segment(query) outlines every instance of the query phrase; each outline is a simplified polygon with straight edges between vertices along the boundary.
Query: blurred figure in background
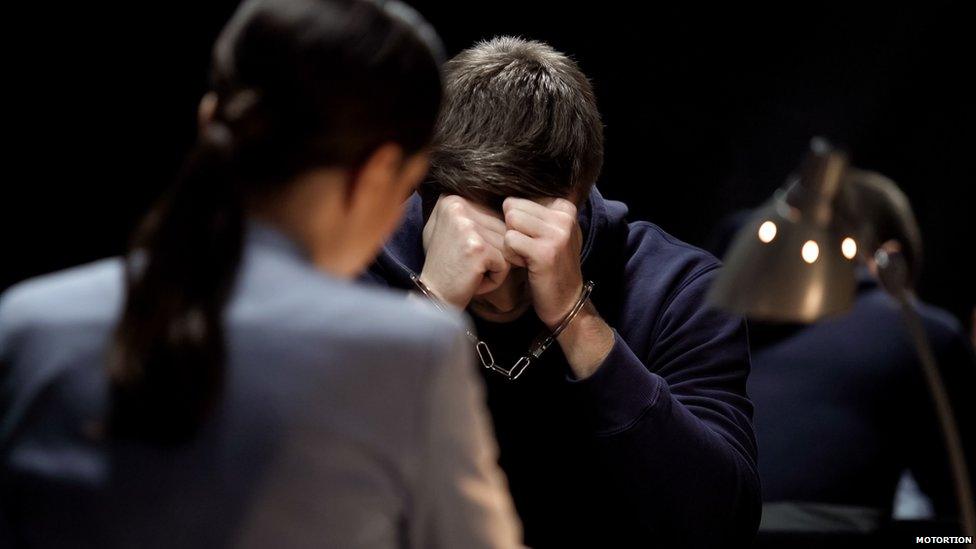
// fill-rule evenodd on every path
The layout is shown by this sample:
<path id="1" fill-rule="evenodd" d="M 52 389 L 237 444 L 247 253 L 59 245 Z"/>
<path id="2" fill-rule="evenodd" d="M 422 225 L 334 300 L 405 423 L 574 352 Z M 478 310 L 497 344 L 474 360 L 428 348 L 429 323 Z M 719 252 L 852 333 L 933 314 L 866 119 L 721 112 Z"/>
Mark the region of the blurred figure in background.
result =
<path id="1" fill-rule="evenodd" d="M 956 507 L 947 455 L 927 385 L 896 301 L 879 286 L 873 252 L 880 248 L 905 255 L 913 282 L 918 279 L 923 247 L 908 199 L 893 182 L 876 173 L 851 170 L 843 188 L 841 207 L 868 221 L 858 240 L 864 263 L 859 267 L 857 293 L 853 309 L 845 315 L 809 325 L 750 322 L 753 370 L 749 380 L 749 393 L 755 403 L 764 504 L 761 532 L 876 532 L 889 520 L 902 473 L 910 471 L 899 507 L 923 509 L 910 495 L 919 490 L 930 500 L 937 516 L 952 517 Z M 976 413 L 971 395 L 976 387 L 976 367 L 972 349 L 958 322 L 948 313 L 916 300 L 917 306 L 951 395 L 970 463 L 973 457 L 973 423 Z M 720 255 L 748 214 L 737 214 L 720 226 L 713 251 Z"/>
<path id="2" fill-rule="evenodd" d="M 349 282 L 368 264 L 399 219 L 401 204 L 426 172 L 428 143 L 440 104 L 439 44 L 430 27 L 403 3 L 351 0 L 250 0 L 241 5 L 213 48 L 213 89 L 200 104 L 200 134 L 176 186 L 144 222 L 129 257 L 109 259 L 20 283 L 1 296 L 0 317 L 0 545 L 38 547 L 509 547 L 518 543 L 519 529 L 496 457 L 488 419 L 460 318 L 385 291 L 361 288 Z"/>

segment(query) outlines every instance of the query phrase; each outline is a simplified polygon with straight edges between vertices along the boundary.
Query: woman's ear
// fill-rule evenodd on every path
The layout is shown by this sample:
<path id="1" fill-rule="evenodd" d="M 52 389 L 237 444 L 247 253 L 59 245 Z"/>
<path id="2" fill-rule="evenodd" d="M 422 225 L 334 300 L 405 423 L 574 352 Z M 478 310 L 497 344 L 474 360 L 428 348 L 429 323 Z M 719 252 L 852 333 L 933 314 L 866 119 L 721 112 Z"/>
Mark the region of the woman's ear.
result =
<path id="1" fill-rule="evenodd" d="M 347 195 L 351 205 L 355 197 L 368 195 L 388 197 L 392 195 L 403 201 L 413 193 L 428 171 L 429 165 L 429 156 L 425 151 L 406 156 L 401 147 L 389 142 L 376 149 L 359 169 L 351 172 Z"/>
<path id="2" fill-rule="evenodd" d="M 400 174 L 400 180 L 398 184 L 400 195 L 404 200 L 410 196 L 418 187 L 428 172 L 430 166 L 429 155 L 425 150 L 414 154 L 406 159 Z"/>
<path id="3" fill-rule="evenodd" d="M 209 122 L 213 120 L 215 114 L 217 103 L 217 96 L 215 92 L 212 91 L 208 92 L 202 97 L 198 106 L 198 128 L 201 129 L 205 127 Z"/>
<path id="4" fill-rule="evenodd" d="M 386 196 L 395 191 L 394 186 L 403 161 L 403 151 L 397 144 L 387 143 L 376 149 L 359 168 L 351 170 L 345 191 L 345 200 L 347 209 L 354 210 L 358 205 L 363 204 L 369 207 L 382 197 Z"/>

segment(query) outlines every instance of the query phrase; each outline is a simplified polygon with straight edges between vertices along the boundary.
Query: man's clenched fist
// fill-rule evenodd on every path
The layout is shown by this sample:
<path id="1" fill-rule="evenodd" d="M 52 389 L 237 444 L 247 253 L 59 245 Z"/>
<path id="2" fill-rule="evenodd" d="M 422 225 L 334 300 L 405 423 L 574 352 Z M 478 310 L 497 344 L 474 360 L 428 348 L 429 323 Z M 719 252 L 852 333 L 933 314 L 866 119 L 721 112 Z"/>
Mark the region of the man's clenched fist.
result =
<path id="1" fill-rule="evenodd" d="M 490 209 L 474 204 L 458 196 L 449 195 L 440 197 L 423 231 L 423 242 L 427 257 L 420 277 L 439 299 L 466 309 L 474 296 L 491 293 L 507 281 L 512 267 L 525 268 L 532 304 L 539 319 L 554 329 L 572 308 L 581 293 L 583 284 L 580 263 L 582 236 L 575 205 L 566 199 L 530 200 L 510 197 L 503 202 L 503 219 Z M 558 339 L 574 375 L 578 378 L 588 377 L 598 368 L 614 344 L 614 333 L 589 302 Z"/>
<path id="2" fill-rule="evenodd" d="M 426 254 L 425 262 L 420 278 L 442 300 L 462 309 L 466 308 L 473 296 L 491 291 L 503 283 L 508 274 L 511 265 L 502 252 L 505 229 L 505 224 L 487 209 L 454 195 L 442 195 L 438 200 L 423 231 L 423 242 Z"/>
<path id="3" fill-rule="evenodd" d="M 516 264 L 526 267 L 534 307 L 539 318 L 550 328 L 555 328 L 572 308 L 579 296 L 583 285 L 580 264 L 580 254 L 582 242 L 581 230 L 577 221 L 577 210 L 574 204 L 567 200 L 559 198 L 543 203 L 530 200 L 510 197 L 503 202 L 503 211 L 507 230 L 504 237 L 504 244 L 509 256 L 515 258 Z"/>

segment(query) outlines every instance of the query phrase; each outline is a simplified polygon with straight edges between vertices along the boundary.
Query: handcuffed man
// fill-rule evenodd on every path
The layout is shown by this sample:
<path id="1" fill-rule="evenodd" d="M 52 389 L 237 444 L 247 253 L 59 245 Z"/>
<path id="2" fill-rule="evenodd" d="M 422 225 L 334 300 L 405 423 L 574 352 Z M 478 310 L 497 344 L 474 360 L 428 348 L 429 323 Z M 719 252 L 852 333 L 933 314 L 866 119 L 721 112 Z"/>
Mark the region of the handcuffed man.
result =
<path id="1" fill-rule="evenodd" d="M 647 221 L 628 222 L 625 204 L 603 198 L 594 186 L 604 158 L 602 124 L 591 85 L 572 60 L 541 42 L 499 37 L 463 51 L 446 65 L 446 102 L 438 124 L 429 183 L 407 203 L 407 217 L 367 276 L 397 288 L 419 291 L 440 303 L 469 311 L 475 328 L 469 335 L 482 364 L 503 467 L 524 525 L 526 543 L 533 547 L 738 546 L 748 543 L 758 526 L 760 503 L 751 404 L 744 389 L 750 364 L 745 321 L 707 308 L 704 294 L 721 265 L 710 255 L 678 240 Z M 651 189 L 657 183 L 648 175 L 633 174 Z"/>

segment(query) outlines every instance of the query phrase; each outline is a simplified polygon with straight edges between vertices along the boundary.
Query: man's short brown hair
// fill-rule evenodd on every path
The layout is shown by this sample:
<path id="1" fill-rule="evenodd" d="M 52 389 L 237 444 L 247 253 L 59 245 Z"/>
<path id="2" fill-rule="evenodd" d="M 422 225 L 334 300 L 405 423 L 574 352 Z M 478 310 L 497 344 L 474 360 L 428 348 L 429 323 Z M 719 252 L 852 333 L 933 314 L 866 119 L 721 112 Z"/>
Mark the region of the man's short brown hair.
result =
<path id="1" fill-rule="evenodd" d="M 505 197 L 585 197 L 598 177 L 603 161 L 603 127 L 592 86 L 573 60 L 544 43 L 509 37 L 500 37 L 481 42 L 457 55 L 445 65 L 445 101 L 436 127 L 431 164 L 432 191 L 458 195 L 497 208 Z"/>

